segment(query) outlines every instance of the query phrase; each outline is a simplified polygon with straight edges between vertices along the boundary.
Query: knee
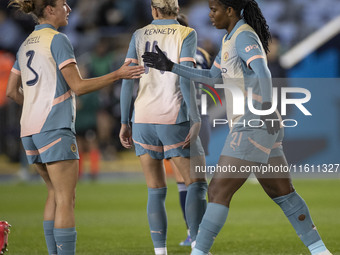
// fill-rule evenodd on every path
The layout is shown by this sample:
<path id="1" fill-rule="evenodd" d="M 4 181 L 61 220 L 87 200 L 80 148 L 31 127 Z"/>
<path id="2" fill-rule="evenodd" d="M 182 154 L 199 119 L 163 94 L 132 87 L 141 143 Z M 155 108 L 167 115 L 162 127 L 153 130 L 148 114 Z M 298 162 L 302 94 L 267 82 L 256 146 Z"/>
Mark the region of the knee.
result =
<path id="1" fill-rule="evenodd" d="M 227 187 L 220 187 L 217 185 L 216 185 L 212 184 L 214 185 L 209 185 L 208 192 L 208 201 L 212 203 L 217 203 L 222 204 L 228 207 L 229 207 L 230 202 L 234 193 L 234 192 Z"/>
<path id="2" fill-rule="evenodd" d="M 75 192 L 71 192 L 73 193 L 63 193 L 59 194 L 57 192 L 55 195 L 56 204 L 59 205 L 67 206 L 71 205 L 74 209 L 75 203 L 75 199 L 76 197 Z"/>

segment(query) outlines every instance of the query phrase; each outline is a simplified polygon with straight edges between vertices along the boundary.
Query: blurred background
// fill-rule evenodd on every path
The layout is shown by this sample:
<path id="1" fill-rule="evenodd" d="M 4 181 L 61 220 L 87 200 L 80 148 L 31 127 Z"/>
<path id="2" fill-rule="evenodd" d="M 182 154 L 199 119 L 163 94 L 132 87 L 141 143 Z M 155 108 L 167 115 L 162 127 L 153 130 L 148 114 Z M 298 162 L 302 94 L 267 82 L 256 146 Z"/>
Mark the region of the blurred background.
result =
<path id="1" fill-rule="evenodd" d="M 286 130 L 285 151 L 289 162 L 296 164 L 307 164 L 340 163 L 340 82 L 340 71 L 340 0 L 257 0 L 273 34 L 271 49 L 268 59 L 273 78 L 288 78 L 283 82 L 277 81 L 284 86 L 305 87 L 312 92 L 312 100 L 307 104 L 313 115 L 308 119 L 291 110 L 289 116 L 299 121 L 300 128 Z M 103 75 L 120 67 L 124 60 L 132 33 L 137 29 L 151 22 L 150 0 L 67 0 L 72 9 L 68 26 L 60 29 L 71 41 L 83 78 Z M 141 172 L 138 160 L 133 151 L 125 151 L 119 143 L 120 116 L 119 101 L 121 84 L 117 81 L 114 85 L 97 92 L 77 98 L 77 128 L 79 149 L 81 153 L 81 177 L 91 179 L 104 178 L 113 172 L 119 175 L 130 173 L 134 176 Z M 5 97 L 7 79 L 15 59 L 15 55 L 22 42 L 34 28 L 34 21 L 29 17 L 7 8 L 8 1 L 0 1 L 0 181 L 17 180 L 33 180 L 37 178 L 33 170 L 27 164 L 21 145 L 19 134 L 20 107 Z M 208 17 L 209 11 L 207 0 L 179 0 L 182 13 L 187 15 L 191 27 L 196 29 L 198 36 L 198 45 L 206 50 L 213 60 L 220 48 L 220 42 L 226 31 L 213 28 Z M 220 137 L 227 134 L 226 126 L 211 131 L 208 160 L 209 165 L 216 162 L 220 149 L 219 143 Z"/>

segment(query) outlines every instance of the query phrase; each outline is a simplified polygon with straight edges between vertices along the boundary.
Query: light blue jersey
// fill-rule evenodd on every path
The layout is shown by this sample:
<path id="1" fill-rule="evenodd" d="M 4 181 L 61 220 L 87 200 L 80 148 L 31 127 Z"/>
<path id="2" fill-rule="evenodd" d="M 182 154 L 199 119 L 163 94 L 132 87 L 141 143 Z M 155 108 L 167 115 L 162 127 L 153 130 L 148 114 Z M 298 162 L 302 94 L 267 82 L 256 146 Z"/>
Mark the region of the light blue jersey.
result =
<path id="1" fill-rule="evenodd" d="M 262 73 L 255 73 L 250 66 L 255 65 L 262 65 L 261 61 L 254 61 L 259 59 L 265 62 L 263 66 L 267 63 L 266 56 L 261 41 L 253 29 L 241 19 L 235 26 L 232 31 L 223 38 L 221 48 L 210 70 L 204 70 L 190 69 L 174 63 L 172 71 L 177 74 L 196 81 L 214 85 L 223 83 L 225 87 L 236 86 L 241 93 L 245 96 L 244 105 L 244 115 L 234 114 L 233 103 L 234 99 L 229 89 L 225 89 L 228 122 L 231 130 L 228 136 L 221 154 L 254 162 L 267 163 L 269 157 L 282 156 L 283 154 L 282 148 L 283 128 L 276 135 L 269 135 L 266 130 L 265 126 L 253 128 L 248 125 L 248 120 L 254 120 L 251 125 L 258 125 L 259 116 L 252 113 L 249 109 L 247 103 L 247 94 L 248 88 L 252 88 L 252 102 L 255 109 L 261 109 L 262 102 L 272 102 L 272 91 L 271 76 L 267 67 L 261 68 Z"/>
<path id="2" fill-rule="evenodd" d="M 24 98 L 23 110 L 21 118 L 21 137 L 29 136 L 34 134 L 62 128 L 68 128 L 75 132 L 74 126 L 75 124 L 75 96 L 66 82 L 61 72 L 62 68 L 71 63 L 76 63 L 74 55 L 73 48 L 65 34 L 60 33 L 52 26 L 48 24 L 42 25 L 37 25 L 33 31 L 22 44 L 17 54 L 17 60 L 13 67 L 12 72 L 21 75 Z"/>
<path id="3" fill-rule="evenodd" d="M 176 124 L 185 122 L 191 119 L 195 122 L 200 121 L 199 115 L 197 107 L 193 108 L 189 117 L 190 100 L 193 104 L 195 100 L 194 94 L 190 99 L 190 89 L 189 85 L 190 81 L 184 78 L 180 78 L 176 75 L 170 72 L 163 72 L 147 67 L 139 82 L 138 94 L 134 106 L 134 115 L 133 122 L 138 123 L 161 124 Z M 189 66 L 193 66 L 195 62 L 196 44 L 197 43 L 196 32 L 191 28 L 180 25 L 176 20 L 172 19 L 155 20 L 150 24 L 136 31 L 132 37 L 126 59 L 136 64 L 143 65 L 143 60 L 141 56 L 147 51 L 154 51 L 157 44 L 167 55 L 170 59 L 176 63 L 181 63 Z M 132 96 L 133 85 L 133 81 L 127 80 L 123 80 L 121 99 L 122 123 L 128 123 L 129 109 Z"/>

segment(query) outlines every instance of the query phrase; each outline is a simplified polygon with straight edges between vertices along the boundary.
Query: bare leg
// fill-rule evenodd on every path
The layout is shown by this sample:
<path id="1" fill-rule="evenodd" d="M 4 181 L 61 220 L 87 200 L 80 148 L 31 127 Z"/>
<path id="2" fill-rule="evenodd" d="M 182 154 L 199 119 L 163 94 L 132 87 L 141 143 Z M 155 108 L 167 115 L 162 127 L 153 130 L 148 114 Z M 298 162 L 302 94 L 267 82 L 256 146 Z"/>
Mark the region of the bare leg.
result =
<path id="1" fill-rule="evenodd" d="M 265 174 L 261 176 L 258 174 L 256 174 L 258 180 L 261 185 L 270 198 L 273 198 L 283 196 L 289 194 L 294 191 L 294 188 L 292 183 L 291 178 L 289 173 L 279 173 L 279 178 L 274 178 L 271 173 L 270 178 L 267 178 Z M 284 156 L 280 157 L 275 157 L 269 158 L 268 164 L 272 166 L 286 166 L 287 164 L 286 160 Z"/>
<path id="2" fill-rule="evenodd" d="M 44 164 L 35 164 L 36 169 L 39 174 L 43 179 L 46 184 L 48 192 L 48 194 L 45 205 L 44 214 L 44 220 L 47 221 L 54 221 L 55 217 L 56 206 L 54 189 L 47 171 L 46 165 Z"/>
<path id="3" fill-rule="evenodd" d="M 61 161 L 47 164 L 47 168 L 50 179 L 54 189 L 55 195 L 56 206 L 55 219 L 55 228 L 70 228 L 75 227 L 74 209 L 75 201 L 75 195 L 76 185 L 78 177 L 78 160 L 69 160 L 65 161 Z"/>

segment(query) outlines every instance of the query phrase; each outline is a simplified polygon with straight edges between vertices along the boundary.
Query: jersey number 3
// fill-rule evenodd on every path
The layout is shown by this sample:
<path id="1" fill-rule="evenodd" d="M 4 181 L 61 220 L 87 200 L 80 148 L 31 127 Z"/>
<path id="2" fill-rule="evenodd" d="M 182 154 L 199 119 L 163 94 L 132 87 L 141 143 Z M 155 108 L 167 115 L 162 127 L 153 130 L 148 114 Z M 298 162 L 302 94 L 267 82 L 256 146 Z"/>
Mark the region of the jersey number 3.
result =
<path id="1" fill-rule="evenodd" d="M 26 53 L 27 58 L 28 56 L 27 66 L 30 70 L 31 71 L 32 71 L 35 77 L 35 78 L 26 82 L 27 86 L 33 86 L 37 84 L 39 77 L 39 76 L 35 70 L 33 69 L 31 65 L 35 54 L 35 53 L 36 52 L 31 50 Z"/>

